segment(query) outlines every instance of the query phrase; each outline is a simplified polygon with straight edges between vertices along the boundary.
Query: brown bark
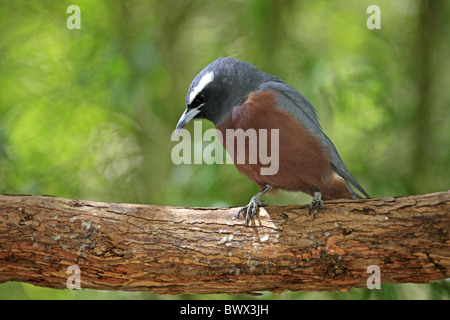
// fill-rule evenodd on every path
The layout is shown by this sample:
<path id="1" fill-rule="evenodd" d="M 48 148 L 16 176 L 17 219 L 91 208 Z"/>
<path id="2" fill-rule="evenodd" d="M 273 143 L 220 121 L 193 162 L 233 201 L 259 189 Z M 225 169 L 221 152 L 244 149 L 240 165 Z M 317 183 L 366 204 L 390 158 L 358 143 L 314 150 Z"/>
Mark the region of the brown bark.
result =
<path id="1" fill-rule="evenodd" d="M 52 288 L 65 288 L 68 276 L 67 267 L 77 265 L 81 272 L 81 287 L 112 290 L 149 291 L 162 294 L 201 293 L 218 293 L 241 294 L 263 291 L 281 292 L 285 290 L 300 291 L 343 291 L 365 286 L 368 278 L 367 267 L 377 265 L 381 272 L 381 283 L 425 283 L 449 277 L 450 257 L 449 243 L 450 209 L 450 191 L 430 194 L 376 199 L 326 201 L 324 213 L 320 212 L 312 225 L 306 206 L 271 206 L 261 209 L 257 218 L 247 227 L 242 219 L 235 219 L 238 208 L 185 208 L 85 201 L 42 196 L 0 195 L 0 282 L 19 281 Z"/>

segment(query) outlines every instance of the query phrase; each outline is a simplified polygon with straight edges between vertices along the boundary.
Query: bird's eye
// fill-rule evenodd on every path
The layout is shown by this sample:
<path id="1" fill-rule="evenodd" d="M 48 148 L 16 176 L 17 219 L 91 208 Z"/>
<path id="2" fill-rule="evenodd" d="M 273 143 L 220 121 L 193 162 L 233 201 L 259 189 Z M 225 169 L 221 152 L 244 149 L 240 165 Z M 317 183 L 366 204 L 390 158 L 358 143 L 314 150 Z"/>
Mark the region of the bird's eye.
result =
<path id="1" fill-rule="evenodd" d="M 194 100 L 196 103 L 198 105 L 205 102 L 205 96 L 201 93 L 197 94 L 197 95 Z"/>

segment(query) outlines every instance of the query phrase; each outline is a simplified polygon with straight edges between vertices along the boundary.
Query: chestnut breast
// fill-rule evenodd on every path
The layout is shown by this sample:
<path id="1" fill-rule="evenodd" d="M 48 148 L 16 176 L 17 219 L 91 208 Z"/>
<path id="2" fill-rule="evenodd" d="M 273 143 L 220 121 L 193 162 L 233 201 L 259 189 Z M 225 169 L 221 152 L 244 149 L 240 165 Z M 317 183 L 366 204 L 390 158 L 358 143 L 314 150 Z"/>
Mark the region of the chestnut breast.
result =
<path id="1" fill-rule="evenodd" d="M 278 169 L 275 174 L 261 175 L 261 169 L 269 165 L 261 163 L 259 153 L 255 164 L 250 163 L 249 145 L 247 141 L 244 153 L 245 163 L 238 163 L 237 159 L 238 153 L 230 154 L 239 172 L 246 175 L 261 188 L 266 184 L 270 184 L 272 187 L 291 191 L 301 191 L 312 195 L 316 188 L 323 190 L 332 176 L 331 160 L 326 147 L 321 143 L 319 139 L 308 132 L 294 116 L 277 105 L 273 91 L 253 92 L 242 105 L 234 108 L 230 116 L 215 128 L 221 132 L 223 146 L 227 149 L 227 129 L 235 130 L 240 128 L 244 131 L 251 129 L 255 130 L 259 141 L 261 137 L 259 129 L 267 129 L 267 150 L 272 160 L 278 158 Z M 270 154 L 273 143 L 278 143 L 278 156 Z M 278 142 L 275 136 L 272 129 L 278 129 Z M 234 150 L 237 150 L 237 144 L 234 140 Z M 345 181 L 341 179 L 345 185 Z"/>

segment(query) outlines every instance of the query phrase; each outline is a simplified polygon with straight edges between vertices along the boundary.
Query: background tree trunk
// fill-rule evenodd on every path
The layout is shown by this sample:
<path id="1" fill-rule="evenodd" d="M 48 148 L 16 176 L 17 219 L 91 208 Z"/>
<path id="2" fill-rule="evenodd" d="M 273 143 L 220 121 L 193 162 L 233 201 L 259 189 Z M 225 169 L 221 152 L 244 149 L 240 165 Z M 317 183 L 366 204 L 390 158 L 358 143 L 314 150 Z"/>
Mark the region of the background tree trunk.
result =
<path id="1" fill-rule="evenodd" d="M 368 267 L 374 265 L 380 267 L 381 283 L 425 283 L 449 277 L 450 258 L 449 241 L 449 209 L 450 191 L 431 194 L 377 199 L 327 201 L 313 224 L 307 213 L 307 206 L 271 206 L 260 209 L 258 217 L 247 227 L 242 219 L 235 218 L 239 208 L 186 208 L 116 203 L 107 203 L 42 196 L 0 195 L 0 282 L 19 281 L 52 288 L 66 288 L 68 276 L 67 268 L 73 264 L 80 268 L 81 287 L 112 290 L 149 291 L 161 294 L 206 293 L 244 294 L 259 291 L 281 292 L 285 290 L 300 291 L 343 291 L 365 286 L 369 277 Z"/>

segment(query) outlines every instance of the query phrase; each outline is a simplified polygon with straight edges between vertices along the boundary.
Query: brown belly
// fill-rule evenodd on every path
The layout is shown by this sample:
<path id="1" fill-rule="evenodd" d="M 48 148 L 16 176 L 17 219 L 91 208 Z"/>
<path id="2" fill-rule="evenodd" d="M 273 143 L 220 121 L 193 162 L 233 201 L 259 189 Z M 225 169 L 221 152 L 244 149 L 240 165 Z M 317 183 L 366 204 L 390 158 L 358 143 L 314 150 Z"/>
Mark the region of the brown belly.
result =
<path id="1" fill-rule="evenodd" d="M 273 96 L 271 92 L 264 92 L 257 95 L 251 95 L 247 101 L 239 107 L 235 108 L 231 116 L 224 122 L 217 126 L 218 135 L 223 145 L 233 160 L 239 172 L 247 176 L 262 189 L 266 184 L 270 184 L 274 189 L 281 189 L 291 191 L 301 191 L 311 195 L 315 192 L 316 186 L 322 193 L 323 199 L 344 198 L 351 196 L 346 187 L 344 180 L 335 174 L 331 167 L 331 163 L 327 148 L 317 138 L 312 135 L 289 113 L 273 105 Z M 236 129 L 242 129 L 245 139 L 236 134 Z M 260 148 L 266 144 L 266 152 Z M 270 174 L 264 174 L 264 168 L 268 170 Z M 261 130 L 266 130 L 265 136 Z M 241 137 L 241 144 L 237 143 Z M 242 148 L 242 141 L 246 142 Z M 267 163 L 268 158 L 272 161 Z"/>

